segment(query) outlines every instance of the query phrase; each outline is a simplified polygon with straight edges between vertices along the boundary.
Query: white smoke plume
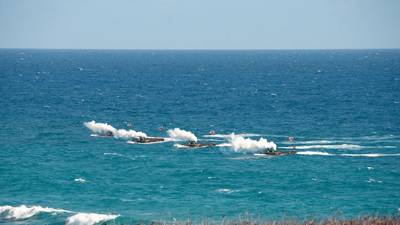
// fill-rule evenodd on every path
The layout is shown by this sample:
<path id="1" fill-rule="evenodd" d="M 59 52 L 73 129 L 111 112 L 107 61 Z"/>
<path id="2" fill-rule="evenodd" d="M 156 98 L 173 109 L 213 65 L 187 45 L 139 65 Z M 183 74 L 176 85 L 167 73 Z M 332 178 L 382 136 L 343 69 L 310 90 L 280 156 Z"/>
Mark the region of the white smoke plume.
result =
<path id="1" fill-rule="evenodd" d="M 84 125 L 94 133 L 99 135 L 106 136 L 110 136 L 109 134 L 115 135 L 117 130 L 117 129 L 110 125 L 106 123 L 96 123 L 94 120 L 90 122 L 85 122 Z"/>
<path id="2" fill-rule="evenodd" d="M 198 140 L 196 136 L 192 133 L 188 131 L 182 130 L 178 128 L 174 128 L 167 131 L 168 135 L 173 139 L 175 140 L 188 141 L 193 141 L 197 142 Z"/>
<path id="3" fill-rule="evenodd" d="M 115 134 L 115 138 L 120 139 L 130 140 L 139 138 L 140 137 L 147 137 L 147 134 L 139 131 L 132 130 L 118 129 Z"/>
<path id="4" fill-rule="evenodd" d="M 240 136 L 238 136 L 233 133 L 230 136 L 230 142 L 234 151 L 239 152 L 239 151 L 250 152 L 257 152 L 261 150 L 267 149 L 271 149 L 275 150 L 277 149 L 277 145 L 273 142 L 268 142 L 267 139 L 261 138 L 258 140 L 254 140 Z"/>

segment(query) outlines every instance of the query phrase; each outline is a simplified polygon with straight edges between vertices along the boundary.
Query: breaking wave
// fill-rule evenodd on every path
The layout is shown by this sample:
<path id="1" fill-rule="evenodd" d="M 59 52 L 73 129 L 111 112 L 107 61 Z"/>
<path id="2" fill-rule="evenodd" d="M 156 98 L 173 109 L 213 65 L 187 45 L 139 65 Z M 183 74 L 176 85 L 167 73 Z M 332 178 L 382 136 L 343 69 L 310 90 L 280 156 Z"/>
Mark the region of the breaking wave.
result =
<path id="1" fill-rule="evenodd" d="M 197 142 L 198 140 L 198 138 L 191 132 L 183 130 L 179 128 L 175 128 L 167 131 L 168 135 L 174 140 L 181 141 L 193 141 Z"/>
<path id="2" fill-rule="evenodd" d="M 66 225 L 92 225 L 100 222 L 104 222 L 116 219 L 119 215 L 104 214 L 90 213 L 79 213 L 72 216 L 68 217 L 66 221 Z"/>
<path id="3" fill-rule="evenodd" d="M 240 136 L 238 136 L 233 133 L 230 136 L 230 143 L 232 147 L 233 150 L 237 152 L 243 151 L 248 152 L 258 152 L 259 150 L 268 149 L 272 149 L 276 150 L 277 149 L 277 145 L 273 142 L 268 142 L 267 139 L 261 138 L 258 140 L 254 140 Z"/>
<path id="4" fill-rule="evenodd" d="M 119 215 L 106 214 L 88 213 L 79 213 L 67 210 L 38 206 L 28 206 L 24 205 L 18 206 L 13 207 L 13 206 L 6 205 L 4 206 L 0 206 L 0 216 L 6 219 L 13 220 L 19 220 L 28 219 L 38 214 L 43 213 L 48 213 L 54 216 L 54 215 L 63 213 L 74 214 L 74 215 L 68 217 L 65 221 L 66 225 L 92 225 L 100 222 L 104 222 L 116 219 Z"/>
<path id="5" fill-rule="evenodd" d="M 97 123 L 93 120 L 94 121 L 86 122 L 83 124 L 95 134 L 101 135 L 104 136 L 108 135 L 110 133 L 114 136 L 117 131 L 117 129 L 110 125 L 106 123 Z"/>
<path id="6" fill-rule="evenodd" d="M 37 214 L 42 213 L 50 213 L 54 214 L 55 213 L 71 213 L 71 211 L 60 209 L 51 208 L 38 206 L 31 206 L 31 207 L 24 205 L 14 207 L 12 206 L 7 205 L 5 206 L 0 206 L 0 215 L 4 216 L 7 219 L 11 219 L 15 220 L 26 219 L 32 217 Z"/>

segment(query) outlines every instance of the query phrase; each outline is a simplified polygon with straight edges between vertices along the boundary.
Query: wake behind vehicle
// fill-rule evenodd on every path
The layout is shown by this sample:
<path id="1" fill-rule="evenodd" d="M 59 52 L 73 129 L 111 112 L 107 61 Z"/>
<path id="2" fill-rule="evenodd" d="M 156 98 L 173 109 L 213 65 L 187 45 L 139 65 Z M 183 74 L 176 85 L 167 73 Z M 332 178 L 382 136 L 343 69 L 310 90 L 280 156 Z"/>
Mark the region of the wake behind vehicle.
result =
<path id="1" fill-rule="evenodd" d="M 276 156 L 280 156 L 289 155 L 296 154 L 296 151 L 293 150 L 289 151 L 278 151 L 271 149 L 266 149 L 260 153 L 263 155 Z"/>

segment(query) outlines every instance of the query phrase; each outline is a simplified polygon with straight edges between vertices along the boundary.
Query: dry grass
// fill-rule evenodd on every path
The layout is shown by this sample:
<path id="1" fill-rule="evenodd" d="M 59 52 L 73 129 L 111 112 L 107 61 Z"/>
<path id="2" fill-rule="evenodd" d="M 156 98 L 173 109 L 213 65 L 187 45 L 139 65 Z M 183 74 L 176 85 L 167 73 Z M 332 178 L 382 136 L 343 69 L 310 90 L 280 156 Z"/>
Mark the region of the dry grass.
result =
<path id="1" fill-rule="evenodd" d="M 224 220 L 220 222 L 216 222 L 205 220 L 200 223 L 192 223 L 191 221 L 179 222 L 168 223 L 164 222 L 154 222 L 149 224 L 154 225 L 400 225 L 400 217 L 375 217 L 369 216 L 367 217 L 362 217 L 355 219 L 329 219 L 320 221 L 316 220 L 309 220 L 301 222 L 288 220 L 289 221 L 256 221 L 248 220 L 248 218 L 240 218 L 237 220 Z M 145 225 L 145 223 L 138 223 L 138 225 Z"/>

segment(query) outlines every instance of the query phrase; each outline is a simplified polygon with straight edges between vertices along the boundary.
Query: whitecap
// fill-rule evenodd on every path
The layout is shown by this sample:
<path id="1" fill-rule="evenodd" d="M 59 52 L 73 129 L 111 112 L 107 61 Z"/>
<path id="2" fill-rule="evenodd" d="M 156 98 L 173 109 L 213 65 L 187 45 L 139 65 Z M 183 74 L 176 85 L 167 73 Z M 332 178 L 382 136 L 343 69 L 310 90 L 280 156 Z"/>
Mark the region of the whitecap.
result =
<path id="1" fill-rule="evenodd" d="M 87 181 L 83 178 L 82 178 L 78 177 L 80 178 L 75 178 L 74 181 L 80 183 L 84 183 Z"/>
<path id="2" fill-rule="evenodd" d="M 29 218 L 39 213 L 70 213 L 71 211 L 60 209 L 46 207 L 36 206 L 30 206 L 23 205 L 14 207 L 12 206 L 7 205 L 5 206 L 0 206 L 0 214 L 4 214 L 6 219 L 15 219 L 13 220 L 25 219 Z"/>
<path id="3" fill-rule="evenodd" d="M 366 181 L 369 183 L 382 183 L 382 181 L 376 180 L 372 178 L 371 178 Z"/>
<path id="4" fill-rule="evenodd" d="M 104 214 L 90 213 L 79 213 L 72 216 L 68 217 L 66 221 L 66 225 L 92 225 L 97 223 L 102 222 L 113 220 L 119 216 L 119 215 Z"/>
<path id="5" fill-rule="evenodd" d="M 118 153 L 110 152 L 106 152 L 102 154 L 106 156 L 107 155 L 115 156 L 118 156 L 122 157 L 123 155 Z"/>
<path id="6" fill-rule="evenodd" d="M 239 192 L 239 190 L 234 190 L 226 188 L 220 188 L 222 189 L 217 189 L 216 192 L 230 194 L 235 192 Z"/>

